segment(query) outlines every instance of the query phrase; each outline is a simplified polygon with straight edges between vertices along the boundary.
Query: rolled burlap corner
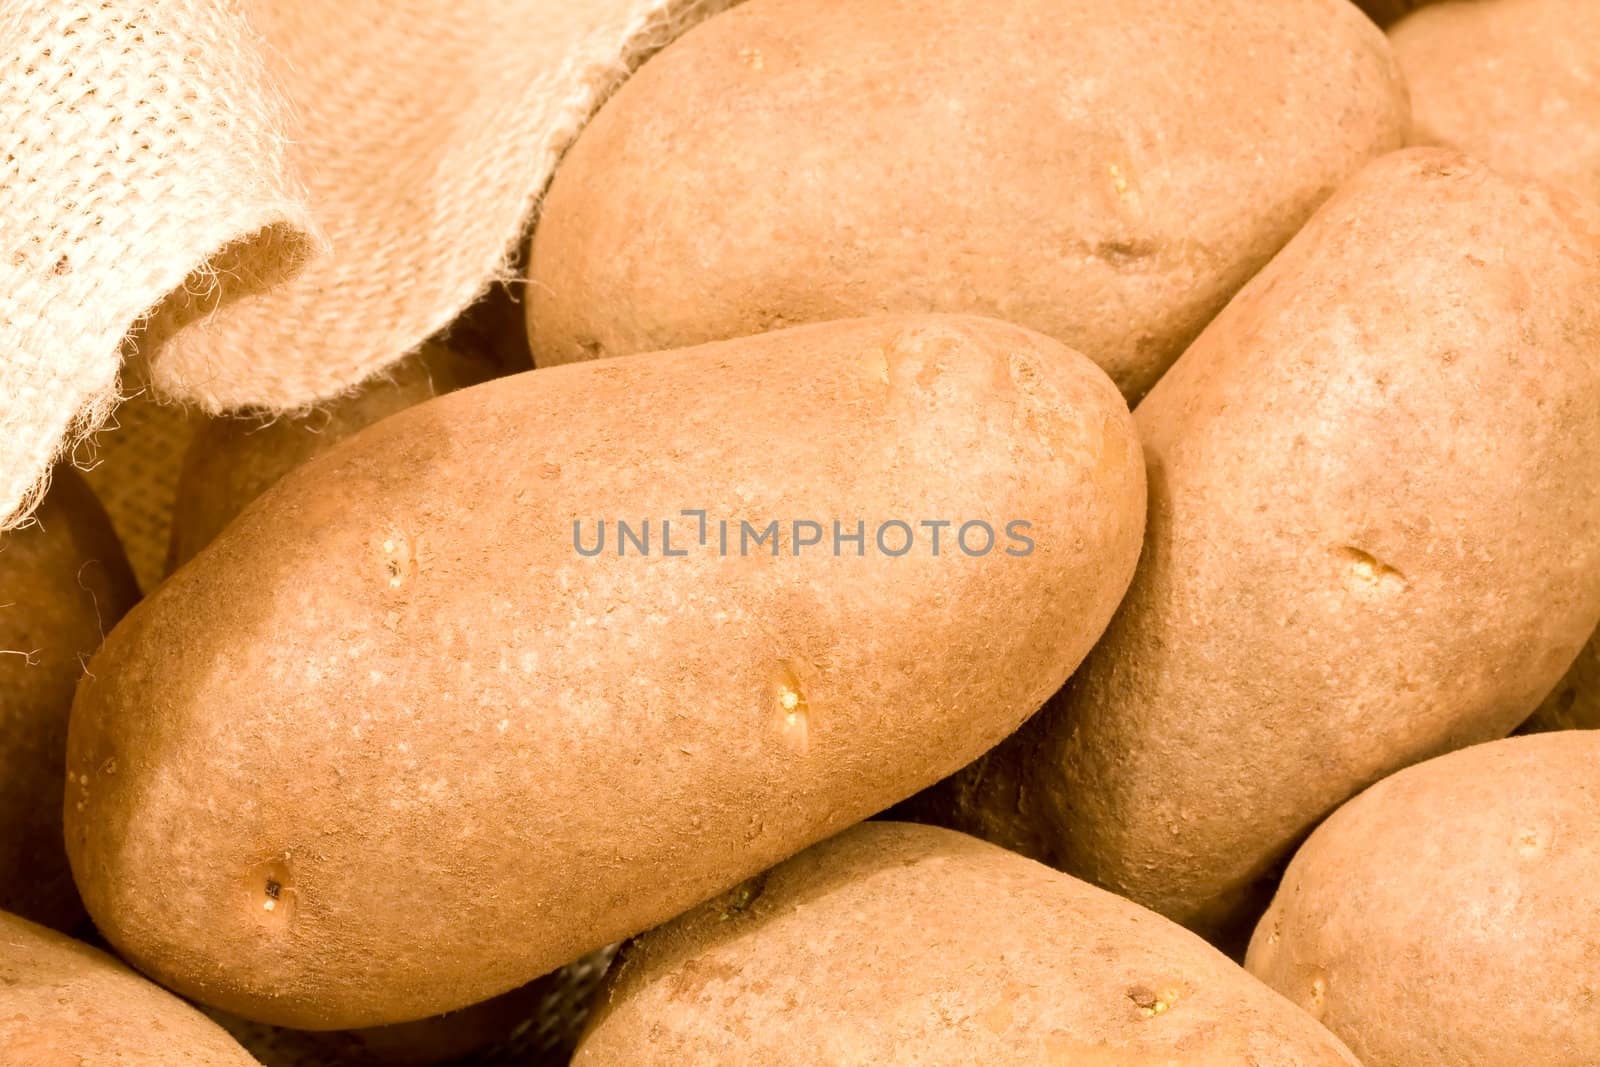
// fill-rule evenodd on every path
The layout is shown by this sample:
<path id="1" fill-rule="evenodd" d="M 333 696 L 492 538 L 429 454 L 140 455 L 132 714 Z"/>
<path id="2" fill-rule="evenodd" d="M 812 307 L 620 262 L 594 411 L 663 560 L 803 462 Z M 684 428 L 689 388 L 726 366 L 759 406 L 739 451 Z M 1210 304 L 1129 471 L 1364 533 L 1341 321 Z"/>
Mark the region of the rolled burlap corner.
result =
<path id="1" fill-rule="evenodd" d="M 8 0 L 0 18 L 0 206 L 0 530 L 24 520 L 52 463 L 103 425 L 117 402 L 125 355 L 137 360 L 155 398 L 210 413 L 244 407 L 297 412 L 340 394 L 411 351 L 451 321 L 501 274 L 559 157 L 611 89 L 643 58 L 730 0 Z"/>

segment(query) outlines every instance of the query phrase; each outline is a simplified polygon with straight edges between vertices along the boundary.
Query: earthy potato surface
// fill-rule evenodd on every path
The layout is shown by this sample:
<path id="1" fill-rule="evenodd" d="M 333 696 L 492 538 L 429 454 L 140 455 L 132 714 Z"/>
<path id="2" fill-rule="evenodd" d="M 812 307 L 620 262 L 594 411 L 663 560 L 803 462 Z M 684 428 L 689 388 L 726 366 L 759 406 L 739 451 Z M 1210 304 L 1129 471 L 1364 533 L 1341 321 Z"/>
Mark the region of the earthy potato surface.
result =
<path id="1" fill-rule="evenodd" d="M 741 336 L 799 323 L 884 312 L 975 312 L 1017 322 L 1058 338 L 1101 364 L 1130 398 L 1140 396 L 1236 291 L 1341 183 L 1371 157 L 1402 146 L 1409 117 L 1405 93 L 1382 33 L 1347 0 L 1017 0 L 995 7 L 950 0 L 750 0 L 697 26 L 644 65 L 598 113 L 563 160 L 541 209 L 531 254 L 528 311 L 535 362 L 542 366 Z"/>
<path id="2" fill-rule="evenodd" d="M 1555 183 L 1590 201 L 1600 202 L 1600 5 L 1584 0 L 1479 0 L 1439 3 L 1406 19 L 1391 31 L 1392 44 L 1412 89 L 1415 114 L 1411 139 L 1417 143 L 1455 146 L 1509 174 Z M 1598 630 L 1576 663 L 1527 725 L 1529 729 L 1596 728 L 1600 723 L 1600 637 Z"/>
<path id="3" fill-rule="evenodd" d="M 1578 474 L 1600 469 L 1600 237 L 1581 228 L 1566 199 L 1500 175 L 1456 152 L 1412 149 L 1371 165 L 1232 302 L 1135 412 L 1149 469 L 1150 509 L 1145 548 L 1133 585 L 1105 636 L 1063 692 L 1006 746 L 920 803 L 937 817 L 1023 849 L 1232 946 L 1242 944 L 1264 904 L 1276 866 L 1320 819 L 1364 786 L 1409 763 L 1510 732 L 1557 683 L 1600 616 L 1600 482 Z"/>
<path id="4" fill-rule="evenodd" d="M 1438 758 L 1388 777 L 1339 809 L 1301 847 L 1249 947 L 1248 969 L 1323 1021 L 1368 1064 L 1414 1067 L 1587 1067 L 1600 1061 L 1600 999 L 1596 977 L 1600 948 L 1596 885 L 1600 878 L 1600 736 L 1583 730 L 1496 741 Z"/>
<path id="5" fill-rule="evenodd" d="M 140 595 L 126 559 L 103 509 L 75 470 L 63 466 L 54 472 L 51 487 L 31 525 L 0 535 L 0 908 L 66 932 L 84 916 L 62 842 L 62 815 L 68 718 L 75 688 L 87 662 L 107 632 Z"/>
<path id="6" fill-rule="evenodd" d="M 9 913 L 0 912 L 0 1062 L 20 1067 L 257 1067 L 257 1063 L 223 1030 L 185 1002 L 149 982 L 103 952 Z"/>
<path id="7" fill-rule="evenodd" d="M 1330 1034 L 1189 932 L 1125 900 L 975 838 L 932 827 L 876 821 L 852 828 L 629 944 L 574 1061 L 575 1067 L 648 1063 L 802 1065 L 1154 1065 L 1353 1065 L 1357 1062 Z"/>
<path id="8" fill-rule="evenodd" d="M 1146 483 L 1132 420 L 1113 383 L 1087 359 L 1028 329 L 972 316 L 901 316 L 823 324 L 729 343 L 524 373 L 439 398 L 389 417 L 287 475 L 114 631 L 77 694 L 69 743 L 68 853 L 91 914 L 123 955 L 179 992 L 249 1018 L 308 1029 L 360 1028 L 421 1017 L 486 998 L 668 918 L 953 772 L 1010 733 L 1060 685 L 1103 629 L 1130 579 L 1141 539 Z M 937 554 L 924 528 L 911 552 L 891 524 L 992 522 L 996 544 L 951 525 Z M 616 521 L 650 518 L 652 552 L 616 540 Z M 858 549 L 792 519 L 867 531 Z M 1031 552 L 1005 533 L 1024 521 Z M 613 537 L 590 557 L 601 519 Z M 721 552 L 719 521 L 731 522 L 730 551 Z M 704 538 L 687 509 L 706 511 Z"/>
<path id="9" fill-rule="evenodd" d="M 1600 5 L 1588 0 L 1449 0 L 1427 6 L 1401 21 L 1390 30 L 1391 43 L 1411 91 L 1413 112 L 1412 143 L 1455 147 L 1511 175 L 1559 184 L 1589 199 L 1600 200 Z"/>
<path id="10" fill-rule="evenodd" d="M 412 405 L 495 376 L 499 367 L 489 360 L 432 341 L 417 352 L 343 397 L 304 415 L 279 417 L 268 421 L 253 415 L 226 415 L 207 418 L 197 430 L 185 454 L 174 509 L 168 555 L 168 571 L 178 568 L 211 541 L 240 511 L 287 472 L 378 420 Z"/>

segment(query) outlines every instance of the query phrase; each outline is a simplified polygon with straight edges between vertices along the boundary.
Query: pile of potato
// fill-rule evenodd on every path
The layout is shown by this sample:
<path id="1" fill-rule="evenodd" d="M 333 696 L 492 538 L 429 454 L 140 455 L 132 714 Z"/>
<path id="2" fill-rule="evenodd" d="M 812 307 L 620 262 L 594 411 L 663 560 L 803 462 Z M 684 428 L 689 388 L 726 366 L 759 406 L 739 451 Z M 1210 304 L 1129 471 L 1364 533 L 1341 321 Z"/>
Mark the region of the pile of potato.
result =
<path id="1" fill-rule="evenodd" d="M 1600 1060 L 1600 724 L 1600 5 L 1590 0 L 1450 0 L 1429 6 L 1312 0 L 747 0 L 669 44 L 613 95 L 561 163 L 532 232 L 524 306 L 534 371 L 481 329 L 456 329 L 357 393 L 299 420 L 219 419 L 199 434 L 185 465 L 167 579 L 141 599 L 103 512 L 71 470 L 60 471 L 36 523 L 0 542 L 0 1064 L 922 1064 L 1591 1065 Z"/>

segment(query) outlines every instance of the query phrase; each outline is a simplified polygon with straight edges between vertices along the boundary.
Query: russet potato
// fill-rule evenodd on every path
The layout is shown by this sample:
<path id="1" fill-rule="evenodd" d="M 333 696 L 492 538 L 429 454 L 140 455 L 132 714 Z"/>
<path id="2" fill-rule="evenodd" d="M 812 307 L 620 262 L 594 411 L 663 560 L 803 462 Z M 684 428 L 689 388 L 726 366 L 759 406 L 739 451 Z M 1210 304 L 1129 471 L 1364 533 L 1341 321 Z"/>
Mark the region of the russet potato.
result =
<path id="1" fill-rule="evenodd" d="M 1600 733 L 1568 731 L 1497 741 L 1443 756 L 1390 776 L 1344 805 L 1301 846 L 1249 947 L 1247 968 L 1338 1033 L 1367 1064 L 1403 1064 L 1407 1067 L 1587 1067 L 1600 1061 L 1600 1004 L 1595 963 L 1600 957 L 1600 929 L 1595 922 L 1595 885 L 1600 879 Z"/>
<path id="2" fill-rule="evenodd" d="M 630 1067 L 637 1064 L 759 1064 L 769 1067 L 916 1065 L 1070 1065 L 1078 1067 L 1184 1064 L 1356 1067 L 1356 1060 L 1332 1035 L 1194 935 L 1126 900 L 975 838 L 933 827 L 875 821 L 856 826 L 627 945 L 597 1006 L 573 1067 Z"/>
<path id="3" fill-rule="evenodd" d="M 937 817 L 1042 857 L 1229 945 L 1243 945 L 1281 861 L 1317 822 L 1359 789 L 1410 763 L 1511 732 L 1555 685 L 1600 617 L 1600 482 L 1587 474 L 1600 469 L 1600 239 L 1567 196 L 1508 178 L 1452 150 L 1399 152 L 1366 168 L 1215 320 L 1136 411 L 1149 472 L 1150 504 L 1145 549 L 1133 584 L 1105 636 L 1067 686 L 1015 739 L 920 803 Z"/>
<path id="4" fill-rule="evenodd" d="M 1146 483 L 1131 416 L 1111 381 L 1087 359 L 1023 327 L 967 316 L 898 316 L 823 324 L 703 347 L 527 372 L 438 398 L 389 417 L 287 475 L 114 630 L 77 694 L 69 743 L 68 852 L 90 913 L 121 954 L 177 991 L 248 1018 L 307 1029 L 367 1027 L 435 1014 L 503 991 L 664 920 L 951 773 L 1011 732 L 1063 682 L 1104 628 L 1131 577 L 1142 533 Z M 941 554 L 866 535 L 862 548 L 814 545 L 792 516 L 846 523 L 1025 522 L 1031 550 L 948 531 Z M 697 544 L 692 519 L 672 528 L 675 555 L 617 545 L 585 555 L 597 521 L 681 515 L 706 510 L 712 533 Z M 756 551 L 719 550 L 717 517 L 785 528 Z"/>
<path id="5" fill-rule="evenodd" d="M 750 0 L 695 27 L 646 63 L 604 106 L 564 157 L 542 206 L 533 242 L 527 305 L 534 358 L 538 366 L 694 344 L 807 322 L 886 312 L 967 312 L 997 316 L 1052 335 L 1098 362 L 1131 399 L 1142 395 L 1210 319 L 1341 183 L 1369 159 L 1403 144 L 1408 118 L 1406 94 L 1382 33 L 1347 0 L 1013 0 L 999 7 L 948 0 Z"/>

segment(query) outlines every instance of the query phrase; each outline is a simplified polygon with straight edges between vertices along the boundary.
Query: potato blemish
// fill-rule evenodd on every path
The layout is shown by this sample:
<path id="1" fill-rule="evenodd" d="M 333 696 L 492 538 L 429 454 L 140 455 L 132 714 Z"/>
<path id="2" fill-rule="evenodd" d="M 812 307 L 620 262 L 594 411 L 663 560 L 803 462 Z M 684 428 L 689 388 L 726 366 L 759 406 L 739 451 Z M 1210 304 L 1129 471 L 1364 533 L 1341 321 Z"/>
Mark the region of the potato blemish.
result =
<path id="1" fill-rule="evenodd" d="M 1316 1018 L 1320 1020 L 1323 1016 L 1325 1008 L 1327 988 L 1327 981 L 1323 974 L 1317 973 L 1311 981 L 1308 993 L 1302 1005 L 1303 1008 Z"/>
<path id="2" fill-rule="evenodd" d="M 293 914 L 297 894 L 292 887 L 291 872 L 287 852 L 282 858 L 270 861 L 258 867 L 248 876 L 247 887 L 253 899 L 253 904 L 262 920 L 278 924 L 287 923 Z"/>
<path id="3" fill-rule="evenodd" d="M 384 536 L 374 544 L 379 560 L 381 578 L 390 590 L 397 591 L 427 569 L 427 558 L 421 538 L 412 538 L 396 531 Z"/>
<path id="4" fill-rule="evenodd" d="M 802 755 L 809 751 L 810 708 L 793 669 L 785 665 L 780 668 L 778 679 L 775 686 L 776 724 L 777 733 L 786 748 Z"/>
<path id="5" fill-rule="evenodd" d="M 1403 591 L 1408 585 L 1407 579 L 1400 571 L 1384 563 L 1373 555 L 1353 546 L 1346 545 L 1335 550 L 1335 554 L 1344 566 L 1351 584 L 1359 589 L 1386 593 Z"/>
<path id="6" fill-rule="evenodd" d="M 1130 988 L 1127 992 L 1127 997 L 1138 1009 L 1141 1016 L 1145 1018 L 1151 1018 L 1164 1013 L 1180 998 L 1181 994 L 1177 989 L 1165 988 L 1158 992 L 1147 986 L 1138 985 Z"/>

